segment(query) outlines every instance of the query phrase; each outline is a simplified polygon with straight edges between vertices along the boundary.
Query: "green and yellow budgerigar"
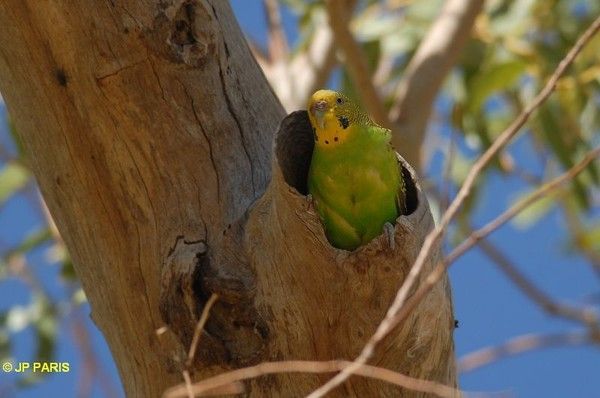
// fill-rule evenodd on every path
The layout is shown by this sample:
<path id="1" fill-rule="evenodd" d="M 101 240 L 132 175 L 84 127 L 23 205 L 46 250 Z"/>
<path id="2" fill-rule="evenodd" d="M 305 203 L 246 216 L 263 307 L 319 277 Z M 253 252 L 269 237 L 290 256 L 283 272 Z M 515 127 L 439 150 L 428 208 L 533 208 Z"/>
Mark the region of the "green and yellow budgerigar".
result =
<path id="1" fill-rule="evenodd" d="M 393 223 L 398 216 L 404 212 L 405 204 L 405 189 L 394 150 L 391 145 L 391 131 L 377 125 L 358 106 L 345 96 L 337 92 L 328 90 L 319 90 L 313 94 L 308 103 L 309 118 L 313 128 L 315 143 L 308 178 L 308 189 L 313 198 L 315 207 L 323 222 L 327 238 L 334 247 L 351 251 L 367 243 L 383 232 L 386 223 Z"/>

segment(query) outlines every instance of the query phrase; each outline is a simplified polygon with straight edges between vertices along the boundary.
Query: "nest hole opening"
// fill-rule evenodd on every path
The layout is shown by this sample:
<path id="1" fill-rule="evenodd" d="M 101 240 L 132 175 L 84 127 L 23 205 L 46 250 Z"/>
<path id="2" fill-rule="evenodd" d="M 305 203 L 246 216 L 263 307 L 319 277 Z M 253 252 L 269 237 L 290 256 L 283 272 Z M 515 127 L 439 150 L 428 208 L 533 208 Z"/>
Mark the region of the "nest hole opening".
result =
<path id="1" fill-rule="evenodd" d="M 314 138 L 307 111 L 303 110 L 293 112 L 286 116 L 282 121 L 276 136 L 276 157 L 286 183 L 297 190 L 302 195 L 308 195 L 307 179 L 314 146 Z"/>

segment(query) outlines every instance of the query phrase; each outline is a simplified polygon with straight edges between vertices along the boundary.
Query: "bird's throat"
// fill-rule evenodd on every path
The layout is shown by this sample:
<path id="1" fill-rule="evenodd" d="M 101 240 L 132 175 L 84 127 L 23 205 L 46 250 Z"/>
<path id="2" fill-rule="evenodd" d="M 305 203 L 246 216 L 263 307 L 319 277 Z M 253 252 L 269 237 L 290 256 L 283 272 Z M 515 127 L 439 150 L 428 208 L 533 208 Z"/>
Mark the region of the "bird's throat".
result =
<path id="1" fill-rule="evenodd" d="M 313 125 L 315 138 L 315 145 L 321 149 L 327 150 L 335 148 L 349 140 L 352 136 L 354 132 L 354 127 L 343 124 L 333 116 L 326 115 L 322 118 L 316 118 Z"/>

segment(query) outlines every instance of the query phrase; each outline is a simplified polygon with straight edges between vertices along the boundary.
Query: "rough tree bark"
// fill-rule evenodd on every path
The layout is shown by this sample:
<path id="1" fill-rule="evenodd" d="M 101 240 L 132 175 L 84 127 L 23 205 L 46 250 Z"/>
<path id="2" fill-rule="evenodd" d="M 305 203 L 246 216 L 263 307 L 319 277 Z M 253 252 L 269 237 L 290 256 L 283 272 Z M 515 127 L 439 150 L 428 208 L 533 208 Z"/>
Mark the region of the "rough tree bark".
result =
<path id="1" fill-rule="evenodd" d="M 382 317 L 432 223 L 427 204 L 407 165 L 402 166 L 413 196 L 411 214 L 398 218 L 395 249 L 391 249 L 382 236 L 352 254 L 329 247 L 317 218 L 305 196 L 304 175 L 312 147 L 305 114 L 297 112 L 285 119 L 276 141 L 277 156 L 272 156 L 273 135 L 285 114 L 250 53 L 227 2 L 191 0 L 151 1 L 132 0 L 82 1 L 7 0 L 0 3 L 0 88 L 23 142 L 44 197 L 71 254 L 91 306 L 93 318 L 109 344 L 128 396 L 155 397 L 180 380 L 193 328 L 209 295 L 220 294 L 202 338 L 193 377 L 204 377 L 229 368 L 271 359 L 325 359 L 354 357 Z M 409 320 L 381 347 L 376 363 L 411 375 L 455 384 L 452 337 L 453 317 L 447 280 L 417 309 Z M 319 385 L 320 377 L 295 375 L 266 377 L 248 384 L 252 396 L 298 396 Z M 385 396 L 399 391 L 365 379 L 353 379 L 336 394 L 366 396 L 375 391 Z M 157 337 L 154 331 L 166 323 L 171 331 Z"/>

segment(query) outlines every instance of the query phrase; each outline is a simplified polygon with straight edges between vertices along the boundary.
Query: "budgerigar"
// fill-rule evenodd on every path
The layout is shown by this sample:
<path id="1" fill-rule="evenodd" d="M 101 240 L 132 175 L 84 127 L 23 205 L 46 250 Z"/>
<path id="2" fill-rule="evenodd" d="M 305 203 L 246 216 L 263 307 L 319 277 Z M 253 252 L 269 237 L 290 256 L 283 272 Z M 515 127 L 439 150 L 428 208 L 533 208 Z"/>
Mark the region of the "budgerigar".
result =
<path id="1" fill-rule="evenodd" d="M 405 204 L 405 187 L 394 150 L 391 145 L 391 131 L 377 125 L 351 100 L 338 92 L 327 90 L 319 90 L 313 94 L 308 103 L 309 118 L 313 129 L 315 142 L 308 178 L 308 189 L 313 198 L 316 209 L 323 222 L 327 238 L 334 247 L 351 251 L 368 242 L 383 232 L 385 223 L 393 223 L 398 216 L 404 212 Z"/>

